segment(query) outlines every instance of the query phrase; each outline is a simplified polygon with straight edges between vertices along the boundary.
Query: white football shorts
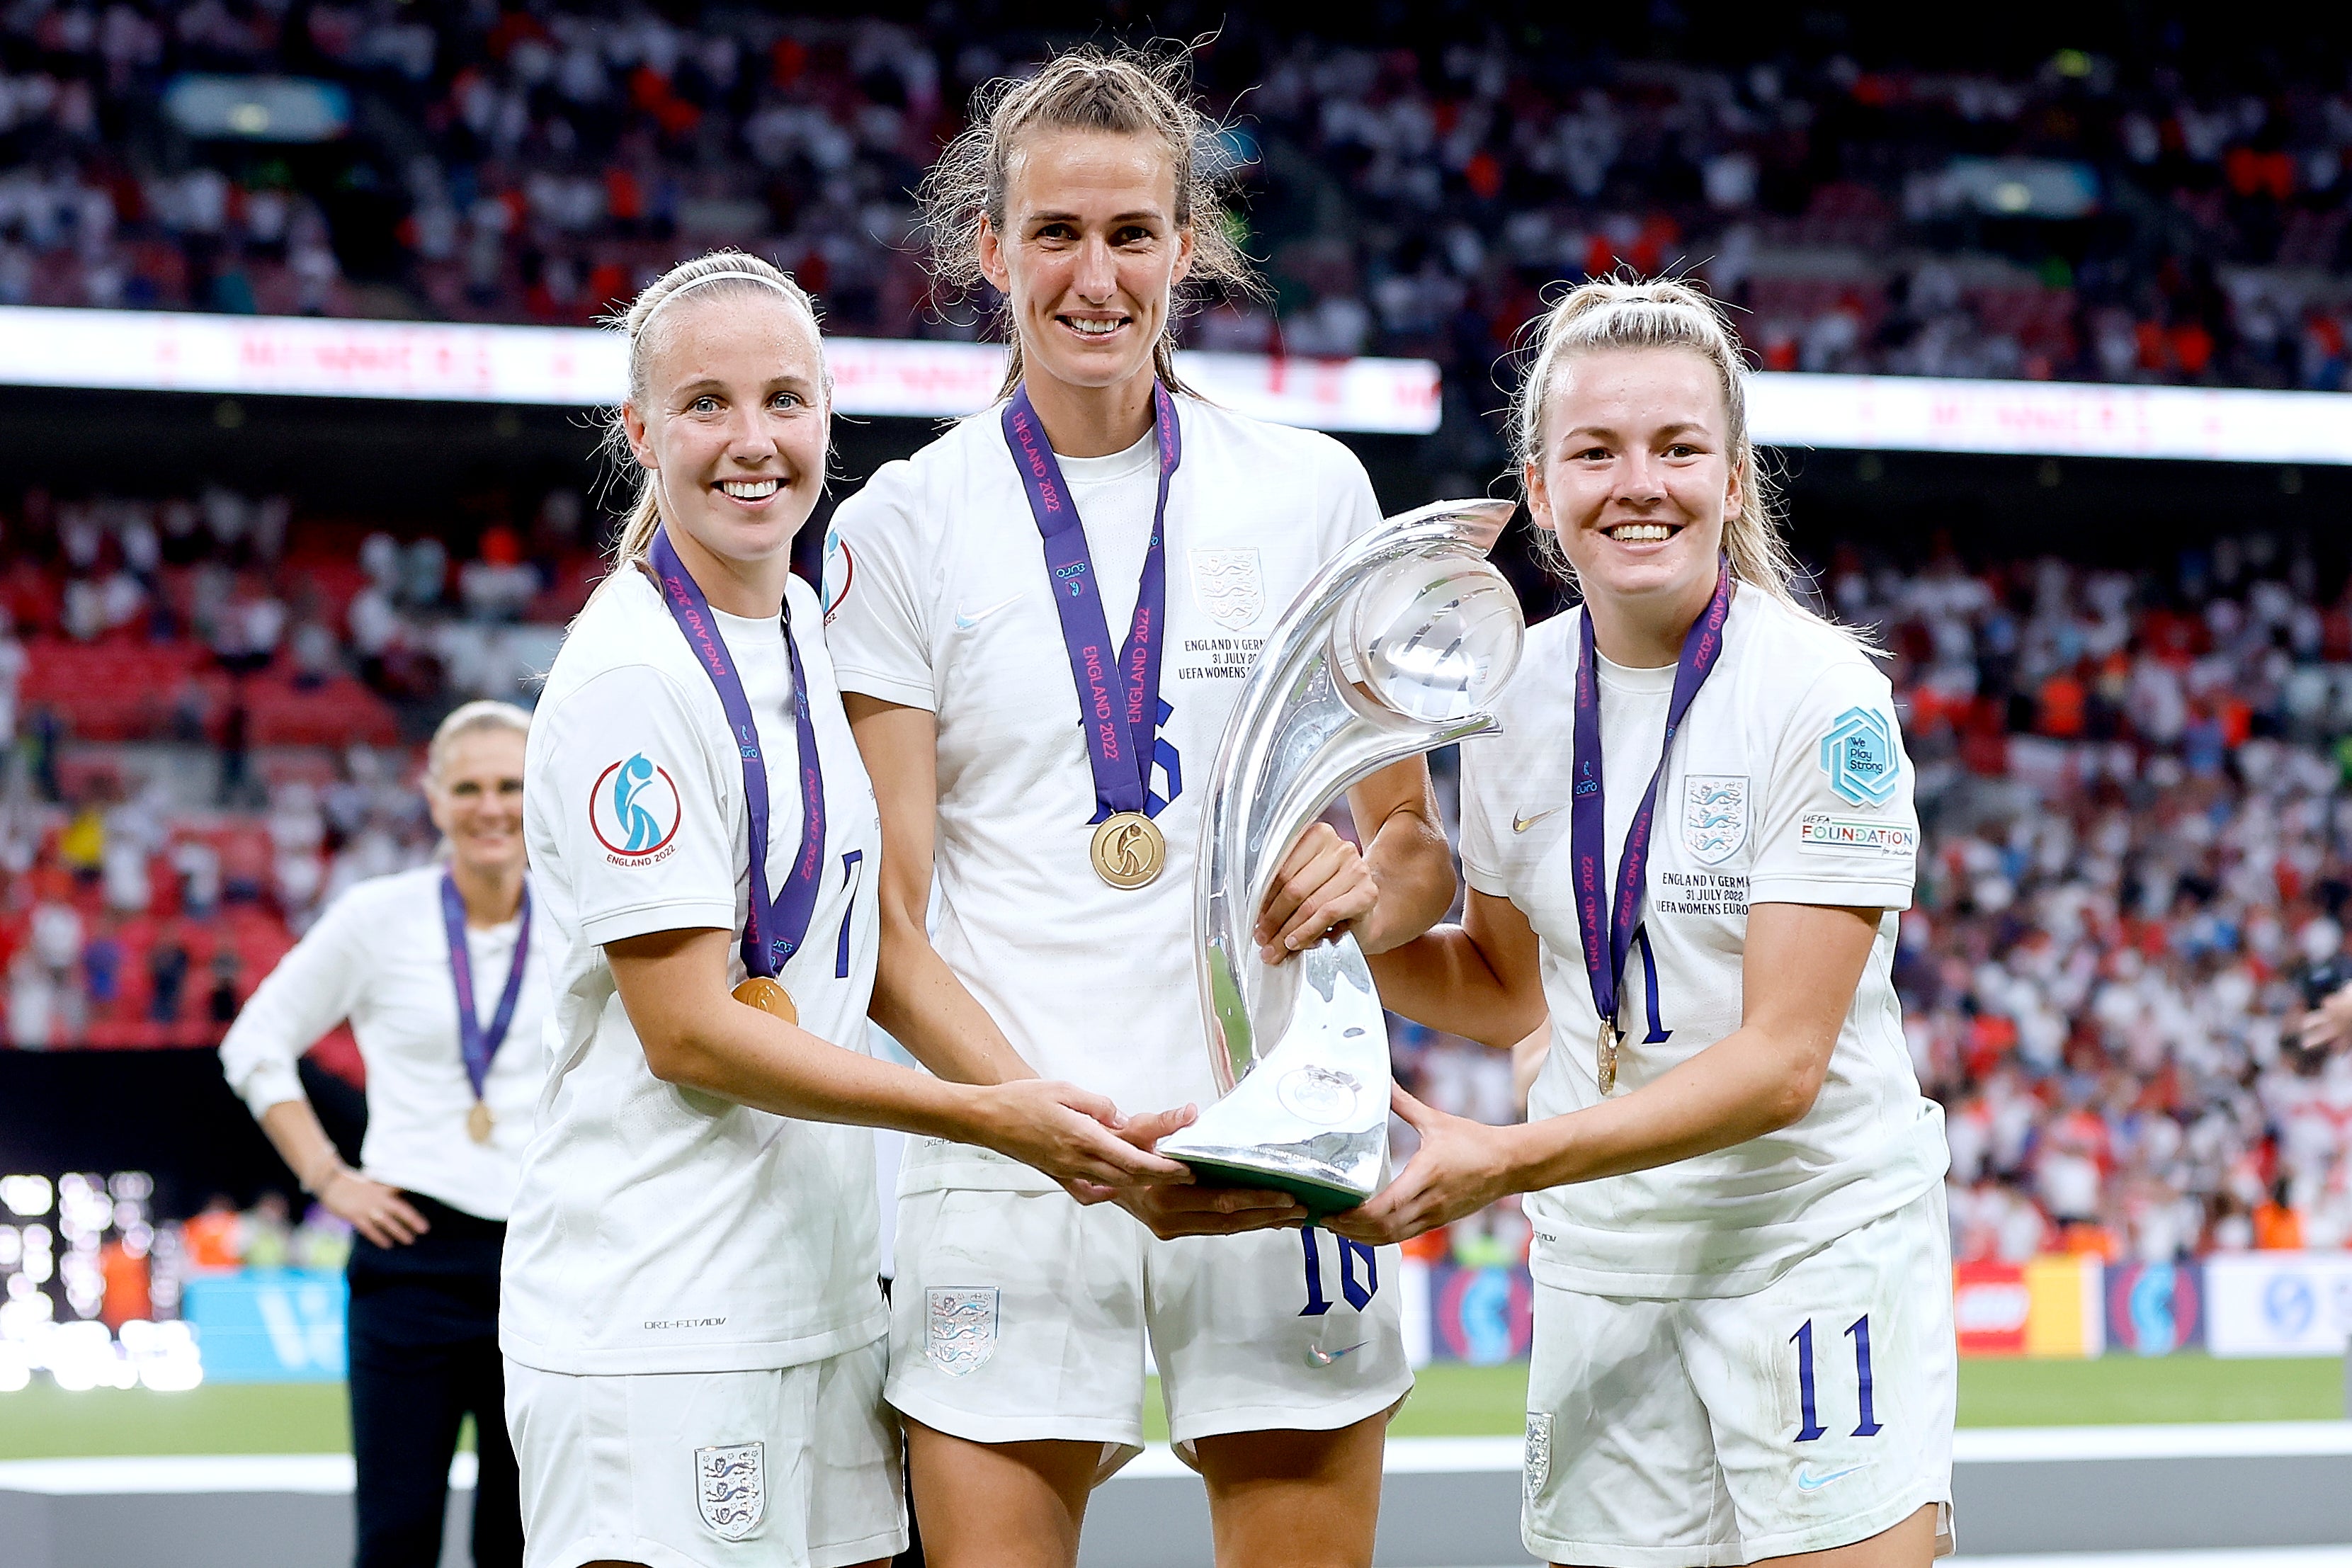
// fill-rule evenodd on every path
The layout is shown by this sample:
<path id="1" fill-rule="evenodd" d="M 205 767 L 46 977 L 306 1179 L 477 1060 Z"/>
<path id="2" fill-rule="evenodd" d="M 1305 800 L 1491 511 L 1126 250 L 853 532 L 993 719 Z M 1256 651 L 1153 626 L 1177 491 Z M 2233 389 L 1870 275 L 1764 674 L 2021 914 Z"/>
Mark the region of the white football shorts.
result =
<path id="1" fill-rule="evenodd" d="M 660 1568 L 837 1568 L 896 1556 L 908 1543 L 898 1427 L 881 1401 L 887 1342 L 879 1339 L 857 1350 L 786 1369 L 712 1373 L 572 1375 L 505 1362 L 507 1415 L 519 1462 L 527 1568 L 570 1568 L 607 1558 Z"/>
<path id="2" fill-rule="evenodd" d="M 892 1306 L 889 1404 L 934 1429 L 973 1441 L 1077 1440 L 1103 1444 L 1105 1477 L 1141 1449 L 1147 1335 L 1180 1455 L 1202 1436 L 1275 1429 L 1337 1430 L 1394 1406 L 1413 1383 L 1401 1332 L 1398 1248 L 1366 1248 L 1317 1228 L 1161 1240 L 1116 1205 L 1081 1205 L 1066 1194 L 946 1189 L 912 1193 L 900 1199 Z"/>
<path id="3" fill-rule="evenodd" d="M 1930 1504 L 1937 1506 L 1937 1556 L 1952 1552 L 1951 1474 L 1957 1368 L 1945 1197 L 1941 1184 L 1902 1209 L 1822 1247 L 1768 1287 L 1743 1297 L 1710 1299 L 1613 1298 L 1537 1286 L 1524 1480 L 1523 1537 L 1528 1552 L 1546 1562 L 1616 1568 L 1711 1568 L 1845 1545 L 1873 1537 Z"/>

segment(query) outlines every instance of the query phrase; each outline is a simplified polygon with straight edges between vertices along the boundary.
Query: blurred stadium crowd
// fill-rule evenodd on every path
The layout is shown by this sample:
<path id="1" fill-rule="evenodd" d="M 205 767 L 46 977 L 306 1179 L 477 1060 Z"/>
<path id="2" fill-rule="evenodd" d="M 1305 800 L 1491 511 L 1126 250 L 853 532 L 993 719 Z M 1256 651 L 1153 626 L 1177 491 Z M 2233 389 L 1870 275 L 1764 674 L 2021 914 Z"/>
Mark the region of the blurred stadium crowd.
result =
<path id="1" fill-rule="evenodd" d="M 1530 11 L 1406 6 L 1345 39 L 1235 11 L 1195 50 L 1202 84 L 1232 127 L 1208 152 L 1243 182 L 1247 248 L 1267 258 L 1273 300 L 1226 302 L 1191 325 L 1202 346 L 1436 357 L 1475 414 L 1488 371 L 1549 282 L 1619 268 L 1693 269 L 1748 310 L 1750 343 L 1771 368 L 2337 388 L 2345 384 L 2352 292 L 2344 273 L 2352 100 L 2330 50 L 2219 59 L 2162 32 L 2121 58 L 2068 49 L 2019 74 L 1872 68 L 1799 28 L 1780 55 L 1731 68 L 1613 56 L 1580 27 Z M 799 272 L 842 332 L 968 336 L 971 302 L 933 300 L 917 259 L 909 190 L 959 121 L 972 85 L 1043 52 L 1047 37 L 986 6 L 933 5 L 919 26 L 713 8 L 689 29 L 648 8 L 537 1 L 16 3 L 0 19 L 0 302 L 583 322 L 689 247 L 740 243 Z M 167 87 L 261 72 L 329 86 L 310 114 L 247 120 Z M 1391 26 L 1412 48 L 1364 42 Z"/>
<path id="2" fill-rule="evenodd" d="M 1920 1079 L 1951 1110 L 1954 1220 L 1963 1256 L 2017 1258 L 2060 1247 L 2147 1259 L 2296 1237 L 2314 1246 L 2352 1243 L 2352 1051 L 2300 1048 L 2298 977 L 2344 952 L 2352 883 L 2352 592 L 2295 547 L 2262 534 L 2224 538 L 2137 576 L 2047 558 L 1964 563 L 1948 551 L 1900 567 L 1843 550 L 1818 575 L 1827 608 L 1881 637 L 1903 708 L 1927 836 L 1917 907 L 1905 918 L 1899 972 Z M 26 496 L 13 519 L 0 706 L 11 740 L 0 797 L 0 949 L 9 1041 L 21 1047 L 209 1043 L 291 940 L 342 887 L 430 854 L 411 740 L 450 701 L 480 694 L 524 700 L 597 570 L 573 493 L 550 494 L 527 531 L 493 523 L 462 562 L 429 535 L 401 542 L 293 517 L 286 504 L 220 491 L 158 503 Z M 1400 1025 L 1399 1071 L 1434 1104 L 1492 1121 L 1518 1113 L 1502 1055 Z"/>
<path id="3" fill-rule="evenodd" d="M 1742 308 L 1749 344 L 1769 368 L 2345 389 L 2352 315 L 2352 89 L 2326 50 L 2239 68 L 2161 35 L 2126 59 L 2070 50 L 2011 74 L 1871 68 L 1818 39 L 1729 68 L 1585 48 L 1570 27 L 1463 8 L 1414 13 L 1411 50 L 1334 38 L 1234 13 L 1195 53 L 1202 83 L 1231 124 L 1211 149 L 1242 181 L 1246 248 L 1266 259 L 1270 298 L 1216 301 L 1186 325 L 1195 345 L 1306 355 L 1426 355 L 1444 366 L 1448 413 L 1429 466 L 1484 477 L 1501 467 L 1492 375 L 1548 283 L 1617 268 L 1693 271 Z M 2128 575 L 2049 559 L 1823 562 L 1826 605 L 1888 647 L 1930 832 L 1899 971 L 1920 1078 L 1951 1111 L 1953 1224 L 1961 1256 L 2017 1258 L 2058 1247 L 2148 1259 L 2225 1247 L 2352 1242 L 2352 1053 L 2297 1047 L 2298 975 L 2344 951 L 2352 866 L 2352 593 L 2288 543 L 2250 535 Z M 583 323 L 688 249 L 742 244 L 798 272 L 842 333 L 970 338 L 981 302 L 936 299 L 920 268 L 909 193 L 977 83 L 1038 54 L 1041 36 L 936 5 L 919 27 L 713 9 L 691 30 L 650 11 L 520 0 L 13 4 L 0 6 L 0 302 Z M 402 540 L 218 488 L 170 500 L 0 495 L 0 951 L 9 1043 L 20 1047 L 204 1044 L 336 891 L 430 853 L 410 742 L 455 700 L 528 694 L 595 572 L 596 530 L 579 494 L 556 489 L 527 517 Z M 200 123 L 177 86 L 208 75 L 327 83 L 316 142 Z M 1494 1121 L 1517 1113 L 1500 1055 L 1401 1026 L 1399 1072 L 1435 1104 Z M 1506 1214 L 1456 1234 L 1465 1258 L 1524 1246 Z"/>

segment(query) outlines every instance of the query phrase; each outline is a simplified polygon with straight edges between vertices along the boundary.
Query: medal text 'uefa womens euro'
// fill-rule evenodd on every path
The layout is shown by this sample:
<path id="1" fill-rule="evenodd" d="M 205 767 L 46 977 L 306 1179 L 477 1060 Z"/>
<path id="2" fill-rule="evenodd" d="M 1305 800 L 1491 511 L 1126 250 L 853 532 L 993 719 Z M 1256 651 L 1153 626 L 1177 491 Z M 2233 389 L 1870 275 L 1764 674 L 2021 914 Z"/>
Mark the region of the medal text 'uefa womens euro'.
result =
<path id="1" fill-rule="evenodd" d="M 1174 399 L 1157 381 L 1153 389 L 1159 470 L 1156 509 L 1129 636 L 1111 661 L 1107 616 L 1076 501 L 1024 387 L 1017 390 L 1002 416 L 1002 428 L 1040 533 L 1053 595 L 1075 680 L 1096 790 L 1090 858 L 1098 878 L 1114 888 L 1135 889 L 1154 881 L 1166 864 L 1166 840 L 1152 818 L 1167 803 L 1149 791 L 1159 726 L 1170 714 L 1159 693 L 1166 615 L 1165 524 L 1171 479 L 1181 461 L 1181 437 Z"/>
<path id="2" fill-rule="evenodd" d="M 1603 1098 L 1614 1091 L 1624 1036 L 1617 1021 L 1624 967 L 1637 940 L 1643 947 L 1654 990 L 1656 972 L 1641 923 L 1654 807 L 1675 734 L 1721 653 L 1733 583 L 1727 562 L 1719 564 L 1717 585 L 1706 607 L 1686 634 L 1679 655 L 1657 765 L 1628 826 L 1612 894 L 1604 868 L 1606 823 L 1597 650 L 1589 605 L 1580 617 L 1580 648 L 1574 680 L 1573 763 L 1570 810 L 1571 879 L 1580 940 L 1591 997 L 1600 1023 L 1596 1047 L 1595 1078 Z"/>

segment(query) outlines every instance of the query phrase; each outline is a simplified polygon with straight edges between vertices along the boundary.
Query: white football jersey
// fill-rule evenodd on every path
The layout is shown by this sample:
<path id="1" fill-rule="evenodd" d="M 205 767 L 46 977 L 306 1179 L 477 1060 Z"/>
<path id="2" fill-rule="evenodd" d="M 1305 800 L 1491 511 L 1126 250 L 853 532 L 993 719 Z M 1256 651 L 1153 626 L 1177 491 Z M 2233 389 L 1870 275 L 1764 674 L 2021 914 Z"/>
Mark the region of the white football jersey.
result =
<path id="1" fill-rule="evenodd" d="M 1643 929 L 1620 981 L 1618 1093 L 1645 1085 L 1739 1027 L 1747 913 L 1754 901 L 1878 908 L 1886 910 L 1812 1110 L 1792 1126 L 1722 1151 L 1640 1173 L 1553 1188 L 1528 1196 L 1536 1277 L 1560 1289 L 1612 1296 L 1733 1297 L 1762 1288 L 1814 1247 L 1898 1209 L 1941 1179 L 1947 1162 L 1940 1108 L 1918 1091 L 1891 975 L 1900 910 L 1910 905 L 1919 831 L 1889 683 L 1868 657 L 1828 626 L 1751 588 L 1732 603 L 1722 656 L 1688 710 L 1660 783 L 1651 837 Z M 1504 731 L 1463 744 L 1462 857 L 1469 886 L 1520 908 L 1541 942 L 1541 972 L 1551 1019 L 1551 1049 L 1530 1096 L 1530 1118 L 1558 1115 L 1598 1102 L 1597 1028 L 1573 894 L 1570 805 L 1579 608 L 1532 628 L 1518 675 L 1496 710 Z M 1675 669 L 1628 669 L 1604 661 L 1601 672 L 1607 868 L 1612 886 L 1630 821 L 1659 758 Z"/>
<path id="2" fill-rule="evenodd" d="M 564 1373 L 747 1371 L 800 1364 L 867 1343 L 887 1327 L 880 1293 L 872 1131 L 786 1118 L 668 1084 L 654 1077 L 619 996 L 602 944 L 665 930 L 742 927 L 749 909 L 749 831 L 740 755 L 717 692 L 644 573 L 621 572 L 572 626 L 536 712 L 528 751 L 525 822 L 534 884 L 558 936 L 551 1063 L 506 1245 L 500 1335 L 504 1352 L 527 1365 Z M 843 714 L 812 590 L 794 578 L 786 599 L 807 679 L 827 805 L 822 881 L 804 941 L 779 974 L 812 1034 L 861 1052 L 879 939 L 871 883 L 878 864 L 879 826 L 868 779 Z M 778 625 L 712 612 L 742 678 L 769 773 L 769 887 L 780 889 L 799 850 L 803 820 L 789 660 Z M 743 977 L 740 956 L 730 956 L 730 984 Z"/>
<path id="3" fill-rule="evenodd" d="M 1167 630 L 1152 793 L 1169 803 L 1155 817 L 1167 840 L 1167 863 L 1155 882 L 1134 891 L 1108 887 L 1091 868 L 1095 785 L 1040 536 L 994 408 L 964 421 L 907 461 L 890 463 L 839 510 L 826 555 L 829 636 L 843 688 L 937 715 L 938 830 L 932 925 L 935 947 L 1038 1072 L 1105 1093 L 1131 1113 L 1215 1097 L 1194 973 L 1193 871 L 1200 831 L 1199 802 L 1231 709 L 1271 625 L 1320 566 L 1381 515 L 1367 476 L 1352 453 L 1323 435 L 1271 425 L 1179 395 L 1182 451 L 1166 515 Z M 1082 520 L 1114 642 L 1126 640 L 1156 500 L 1158 468 L 1150 436 L 1129 451 L 1098 459 L 1060 459 Z M 1051 1184 L 1023 1166 L 965 1146 L 912 1140 L 905 1191 L 938 1184 L 1038 1191 Z"/>

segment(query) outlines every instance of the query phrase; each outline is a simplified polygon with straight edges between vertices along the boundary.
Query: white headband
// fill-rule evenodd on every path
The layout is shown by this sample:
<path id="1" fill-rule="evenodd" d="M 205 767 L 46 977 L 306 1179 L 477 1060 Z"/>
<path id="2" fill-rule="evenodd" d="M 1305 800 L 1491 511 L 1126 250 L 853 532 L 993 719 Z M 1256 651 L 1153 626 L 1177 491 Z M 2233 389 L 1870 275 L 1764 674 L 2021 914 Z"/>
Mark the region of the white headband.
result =
<path id="1" fill-rule="evenodd" d="M 669 302 L 695 288 L 709 282 L 725 279 L 749 280 L 773 288 L 793 299 L 795 291 L 776 278 L 740 269 L 731 269 L 703 274 L 677 286 L 656 303 L 647 316 L 647 321 Z"/>

